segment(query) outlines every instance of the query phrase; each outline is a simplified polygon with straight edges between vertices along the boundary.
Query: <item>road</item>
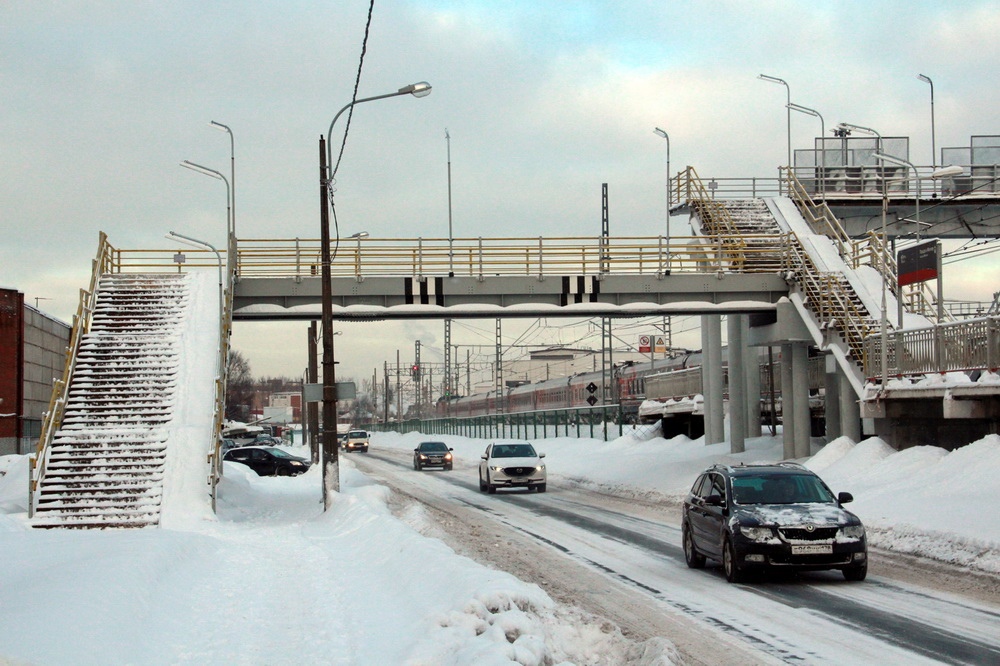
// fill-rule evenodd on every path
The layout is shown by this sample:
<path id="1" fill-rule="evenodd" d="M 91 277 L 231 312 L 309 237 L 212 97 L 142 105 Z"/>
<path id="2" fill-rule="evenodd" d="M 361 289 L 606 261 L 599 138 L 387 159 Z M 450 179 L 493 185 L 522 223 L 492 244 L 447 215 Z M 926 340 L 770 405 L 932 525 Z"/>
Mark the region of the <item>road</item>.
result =
<path id="1" fill-rule="evenodd" d="M 573 605 L 608 620 L 637 642 L 660 636 L 674 643 L 687 664 L 851 663 L 964 664 L 1000 663 L 1000 591 L 996 580 L 878 551 L 871 553 L 870 574 L 864 583 L 847 583 L 838 571 L 771 576 L 749 585 L 729 585 L 718 566 L 699 571 L 687 569 L 681 547 L 678 508 L 639 502 L 560 484 L 558 477 L 551 477 L 545 495 L 510 489 L 491 496 L 478 491 L 476 464 L 457 462 L 453 471 L 413 470 L 409 451 L 372 450 L 367 454 L 352 454 L 349 459 L 362 471 L 394 489 L 394 511 L 429 536 L 439 537 L 461 554 L 539 585 L 558 601 Z"/>

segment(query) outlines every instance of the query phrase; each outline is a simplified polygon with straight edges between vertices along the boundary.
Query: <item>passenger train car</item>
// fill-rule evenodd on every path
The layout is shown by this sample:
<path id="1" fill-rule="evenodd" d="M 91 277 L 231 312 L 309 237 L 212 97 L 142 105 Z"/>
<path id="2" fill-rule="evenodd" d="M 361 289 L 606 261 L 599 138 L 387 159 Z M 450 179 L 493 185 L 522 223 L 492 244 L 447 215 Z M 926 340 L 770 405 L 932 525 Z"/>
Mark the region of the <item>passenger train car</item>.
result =
<path id="1" fill-rule="evenodd" d="M 695 439 L 704 433 L 704 422 L 696 397 L 702 393 L 701 367 L 703 360 L 702 351 L 692 351 L 671 358 L 627 363 L 616 367 L 605 385 L 601 370 L 512 387 L 505 390 L 498 409 L 497 390 L 437 401 L 435 407 L 437 417 L 465 418 L 503 413 L 516 413 L 584 408 L 605 404 L 620 405 L 623 422 L 631 423 L 662 421 L 664 435 L 685 434 Z M 762 422 L 780 422 L 780 359 L 771 368 L 766 361 L 760 365 Z M 821 397 L 823 382 L 823 356 L 810 359 L 809 380 L 814 434 L 822 434 L 823 403 Z M 728 373 L 724 372 L 724 393 L 728 396 Z M 727 349 L 723 348 L 722 359 L 724 370 L 727 365 Z M 601 397 L 602 385 L 607 393 L 605 401 Z"/>

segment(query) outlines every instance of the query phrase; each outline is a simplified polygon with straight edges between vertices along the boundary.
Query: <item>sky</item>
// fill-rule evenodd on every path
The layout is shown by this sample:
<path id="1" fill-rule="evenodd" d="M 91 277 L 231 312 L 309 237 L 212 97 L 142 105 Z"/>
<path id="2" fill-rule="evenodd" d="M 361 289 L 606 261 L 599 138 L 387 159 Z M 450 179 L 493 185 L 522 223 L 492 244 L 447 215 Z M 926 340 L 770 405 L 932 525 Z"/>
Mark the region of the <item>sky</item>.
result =
<path id="1" fill-rule="evenodd" d="M 659 666 L 678 662 L 670 635 L 638 644 L 597 617 L 553 600 L 542 588 L 459 555 L 439 539 L 433 516 L 414 505 L 395 518 L 391 490 L 359 471 L 349 455 L 340 457 L 341 487 L 323 513 L 320 466 L 298 477 L 258 477 L 240 464 L 225 462 L 214 514 L 205 487 L 217 334 L 212 315 L 216 293 L 210 274 L 190 279 L 192 307 L 174 335 L 185 341 L 176 383 L 173 418 L 166 424 L 167 448 L 160 528 L 137 530 L 34 530 L 27 520 L 28 455 L 0 455 L 0 664 L 414 664 L 580 664 L 635 663 Z M 876 437 L 858 443 L 839 437 L 801 461 L 837 491 L 848 490 L 856 499 L 847 507 L 864 521 L 870 546 L 924 557 L 989 575 L 1000 575 L 1000 512 L 967 510 L 992 503 L 1000 490 L 1000 436 L 992 435 L 951 452 L 927 445 L 896 451 Z M 668 441 L 643 428 L 611 441 L 557 437 L 534 441 L 546 458 L 549 502 L 564 489 L 582 487 L 627 498 L 678 502 L 709 464 L 776 461 L 783 455 L 780 436 L 748 439 L 745 453 L 731 455 L 728 442 L 711 445 L 679 436 Z M 471 481 L 488 440 L 435 435 L 455 450 L 454 474 Z M 371 433 L 371 449 L 407 454 L 425 437 L 418 433 Z M 685 601 L 715 608 L 724 580 L 706 575 L 701 597 Z M 448 481 L 425 472 L 422 482 L 456 493 Z M 817 641 L 810 654 L 830 657 L 826 643 L 808 635 L 803 642 Z M 58 640 L 52 640 L 51 619 L 72 618 L 60 625 Z M 764 596 L 745 595 L 752 613 Z M 308 458 L 308 448 L 288 445 L 288 451 Z M 885 595 L 874 575 L 864 585 Z"/>
<path id="2" fill-rule="evenodd" d="M 448 148 L 451 156 L 452 210 L 454 237 L 598 235 L 601 223 L 601 185 L 608 182 L 611 235 L 662 234 L 665 215 L 666 142 L 652 131 L 659 126 L 669 133 L 671 173 L 693 165 L 702 177 L 774 177 L 786 158 L 785 89 L 756 77 L 760 72 L 787 80 L 793 102 L 822 112 L 828 128 L 843 121 L 910 138 L 911 162 L 931 163 L 930 89 L 918 73 L 934 80 L 936 146 L 968 146 L 970 136 L 999 133 L 1000 90 L 985 84 L 1000 75 L 1000 15 L 995 2 L 517 2 L 438 2 L 396 0 L 374 3 L 358 97 L 383 94 L 420 80 L 434 85 L 428 98 L 397 97 L 356 107 L 335 186 L 340 235 L 364 231 L 377 238 L 448 237 Z M 352 99 L 369 6 L 366 2 L 146 3 L 10 1 L 0 5 L 0 169 L 0 284 L 24 291 L 26 302 L 68 322 L 86 285 L 100 230 L 119 248 L 177 248 L 163 236 L 170 230 L 224 246 L 225 184 L 178 166 L 185 159 L 230 174 L 230 137 L 208 125 L 213 120 L 231 127 L 235 140 L 236 235 L 246 238 L 318 238 L 318 143 L 337 111 Z M 367 378 L 400 350 L 405 367 L 419 338 L 424 359 L 440 360 L 444 328 L 440 321 L 382 323 L 374 336 L 369 324 L 337 324 L 338 378 Z M 243 323 L 235 325 L 233 345 L 249 356 L 254 374 L 299 377 L 306 365 L 305 323 Z M 504 344 L 598 341 L 586 321 L 510 322 L 504 327 Z M 946 268 L 945 296 L 989 300 L 999 281 L 994 256 Z M 452 344 L 493 346 L 492 320 L 455 326 Z M 792 148 L 809 148 L 819 129 L 815 117 L 792 115 Z M 699 347 L 695 321 L 679 320 L 674 331 L 689 331 L 674 344 Z"/>

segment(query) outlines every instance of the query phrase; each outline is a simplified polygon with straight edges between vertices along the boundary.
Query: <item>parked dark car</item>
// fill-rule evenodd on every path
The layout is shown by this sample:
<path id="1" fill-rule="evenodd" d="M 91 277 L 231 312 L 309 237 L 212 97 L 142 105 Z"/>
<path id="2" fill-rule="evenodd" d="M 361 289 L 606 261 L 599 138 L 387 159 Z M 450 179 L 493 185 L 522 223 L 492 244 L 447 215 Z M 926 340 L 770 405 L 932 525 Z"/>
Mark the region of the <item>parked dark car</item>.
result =
<path id="1" fill-rule="evenodd" d="M 785 462 L 765 465 L 712 466 L 700 474 L 684 502 L 682 520 L 682 540 L 687 565 L 692 568 L 703 568 L 707 557 L 721 562 L 727 579 L 731 583 L 745 582 L 749 573 L 771 568 L 809 570 L 840 569 L 847 580 L 862 581 L 867 575 L 867 550 L 865 529 L 859 517 L 841 507 L 854 499 L 846 491 L 835 495 L 815 473 L 796 463 Z"/>
<path id="2" fill-rule="evenodd" d="M 293 476 L 307 472 L 311 464 L 309 460 L 294 456 L 279 448 L 267 446 L 248 446 L 228 450 L 222 460 L 240 463 L 248 466 L 260 476 Z"/>
<path id="3" fill-rule="evenodd" d="M 224 438 L 221 442 L 221 450 L 224 452 L 240 446 L 236 441 L 232 439 Z"/>
<path id="4" fill-rule="evenodd" d="M 453 467 L 453 457 L 452 453 L 453 449 L 448 447 L 445 443 L 437 441 L 422 442 L 414 449 L 413 462 L 414 469 L 419 471 L 426 467 L 441 467 L 445 470 L 451 470 Z"/>

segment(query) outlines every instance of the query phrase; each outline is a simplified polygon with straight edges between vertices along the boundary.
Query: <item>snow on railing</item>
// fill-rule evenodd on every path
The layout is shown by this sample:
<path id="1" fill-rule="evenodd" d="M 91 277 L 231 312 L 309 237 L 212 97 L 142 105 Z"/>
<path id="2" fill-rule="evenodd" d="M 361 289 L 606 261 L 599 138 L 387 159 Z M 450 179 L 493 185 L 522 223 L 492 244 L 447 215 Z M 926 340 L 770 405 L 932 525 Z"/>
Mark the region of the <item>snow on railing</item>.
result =
<path id="1" fill-rule="evenodd" d="M 117 250 L 110 245 L 104 232 L 100 232 L 97 254 L 92 263 L 92 274 L 88 290 L 81 290 L 77 313 L 73 316 L 73 325 L 69 343 L 66 352 L 66 360 L 62 376 L 54 382 L 48 410 L 44 414 L 42 429 L 36 451 L 29 464 L 29 498 L 28 515 L 32 518 L 35 508 L 35 494 L 44 479 L 49 451 L 54 435 L 61 425 L 64 413 L 70 382 L 76 367 L 77 355 L 82 338 L 89 332 L 96 301 L 101 276 L 107 273 L 116 272 L 120 264 L 120 258 Z"/>
<path id="2" fill-rule="evenodd" d="M 879 333 L 868 336 L 865 340 L 865 375 L 871 380 L 879 380 L 884 376 L 895 377 L 953 372 L 969 372 L 977 370 L 996 372 L 1000 369 L 1000 317 L 984 317 L 923 328 L 893 331 L 885 337 L 887 366 L 884 372 L 881 366 L 882 337 Z"/>

